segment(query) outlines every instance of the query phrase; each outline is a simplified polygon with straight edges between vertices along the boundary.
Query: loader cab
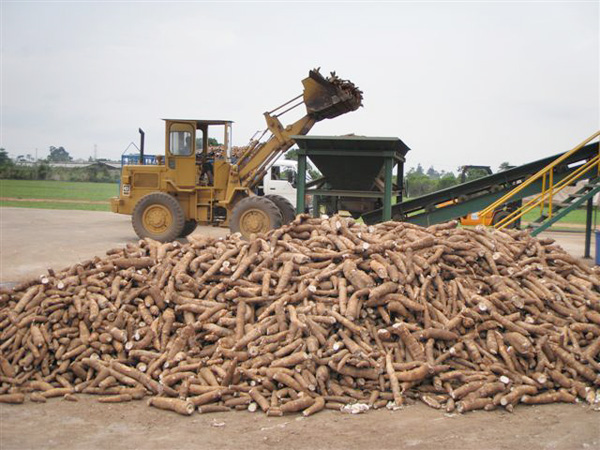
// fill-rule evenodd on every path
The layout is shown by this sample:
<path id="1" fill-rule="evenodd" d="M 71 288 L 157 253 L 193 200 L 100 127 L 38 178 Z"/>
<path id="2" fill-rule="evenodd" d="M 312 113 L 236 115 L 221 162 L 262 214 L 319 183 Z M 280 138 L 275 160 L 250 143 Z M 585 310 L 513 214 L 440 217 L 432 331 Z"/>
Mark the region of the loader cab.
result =
<path id="1" fill-rule="evenodd" d="M 171 178 L 179 188 L 186 188 L 191 189 L 198 185 L 215 186 L 215 175 L 217 171 L 222 171 L 224 163 L 227 167 L 231 158 L 232 128 L 233 121 L 215 120 L 189 120 L 165 119 L 165 165 L 171 173 Z M 208 144 L 211 137 L 217 140 L 221 145 L 215 147 Z"/>

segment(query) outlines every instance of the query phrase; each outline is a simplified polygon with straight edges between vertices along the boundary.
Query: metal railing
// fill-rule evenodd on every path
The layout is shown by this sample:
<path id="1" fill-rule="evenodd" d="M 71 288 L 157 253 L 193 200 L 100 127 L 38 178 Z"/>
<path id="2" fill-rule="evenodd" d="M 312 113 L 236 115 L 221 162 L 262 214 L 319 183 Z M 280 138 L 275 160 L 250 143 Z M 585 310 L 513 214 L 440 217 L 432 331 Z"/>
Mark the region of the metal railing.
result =
<path id="1" fill-rule="evenodd" d="M 528 212 L 539 206 L 542 214 L 544 210 L 545 204 L 548 203 L 548 218 L 552 218 L 553 210 L 553 197 L 559 192 L 567 186 L 576 182 L 593 167 L 597 166 L 598 173 L 600 176 L 600 147 L 599 154 L 595 156 L 556 183 L 554 183 L 554 169 L 589 143 L 600 136 L 600 130 L 592 135 L 572 149 L 568 151 L 519 185 L 514 189 L 490 205 L 480 212 L 481 215 L 487 214 L 493 211 L 509 201 L 517 194 L 535 182 L 541 179 L 542 183 L 542 187 L 541 192 L 517 209 L 513 211 L 502 220 L 495 224 L 495 228 L 502 229 L 510 225 L 519 219 Z"/>
<path id="2" fill-rule="evenodd" d="M 136 165 L 140 164 L 140 154 L 129 154 L 127 155 L 121 155 L 121 166 L 128 165 Z M 144 165 L 156 165 L 157 163 L 156 155 L 144 155 L 143 158 Z"/>

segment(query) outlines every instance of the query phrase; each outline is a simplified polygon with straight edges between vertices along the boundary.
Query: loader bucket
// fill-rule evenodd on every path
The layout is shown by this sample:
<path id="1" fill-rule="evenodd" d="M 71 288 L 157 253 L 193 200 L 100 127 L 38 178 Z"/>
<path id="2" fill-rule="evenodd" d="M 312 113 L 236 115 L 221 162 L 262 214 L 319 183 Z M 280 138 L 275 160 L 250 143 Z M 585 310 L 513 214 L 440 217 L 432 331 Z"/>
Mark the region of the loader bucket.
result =
<path id="1" fill-rule="evenodd" d="M 330 119 L 355 110 L 362 106 L 362 93 L 354 84 L 349 81 L 343 80 L 337 77 L 333 71 L 330 77 L 326 78 L 321 75 L 317 69 L 309 71 L 309 76 L 302 81 L 304 88 L 304 93 L 303 95 L 308 114 L 318 121 L 325 119 Z"/>

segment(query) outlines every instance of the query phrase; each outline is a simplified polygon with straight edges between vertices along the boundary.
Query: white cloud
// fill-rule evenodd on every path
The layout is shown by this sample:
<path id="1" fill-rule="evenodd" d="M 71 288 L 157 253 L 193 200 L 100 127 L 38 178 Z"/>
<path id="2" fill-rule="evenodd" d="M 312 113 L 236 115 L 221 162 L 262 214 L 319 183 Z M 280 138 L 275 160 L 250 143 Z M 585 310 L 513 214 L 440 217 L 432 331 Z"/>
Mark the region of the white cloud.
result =
<path id="1" fill-rule="evenodd" d="M 495 167 L 505 159 L 517 165 L 565 150 L 599 128 L 599 28 L 597 3 L 325 3 L 2 3 L 2 145 L 13 154 L 30 153 L 36 148 L 45 150 L 51 145 L 62 145 L 78 158 L 90 156 L 96 143 L 100 156 L 117 157 L 131 140 L 136 140 L 139 125 L 147 130 L 149 151 L 162 153 L 163 117 L 235 119 L 234 142 L 242 146 L 264 124 L 262 113 L 301 92 L 301 80 L 313 66 L 322 66 L 356 82 L 365 93 L 365 109 L 316 125 L 312 133 L 400 136 L 412 149 L 408 162 L 449 170 L 463 164 L 489 164 Z"/>

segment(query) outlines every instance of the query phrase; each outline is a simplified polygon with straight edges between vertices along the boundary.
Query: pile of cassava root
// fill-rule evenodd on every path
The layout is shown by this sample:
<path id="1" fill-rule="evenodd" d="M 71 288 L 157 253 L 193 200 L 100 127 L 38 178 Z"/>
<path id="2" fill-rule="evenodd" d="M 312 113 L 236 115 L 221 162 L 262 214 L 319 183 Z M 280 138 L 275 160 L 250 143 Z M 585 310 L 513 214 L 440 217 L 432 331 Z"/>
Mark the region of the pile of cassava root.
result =
<path id="1" fill-rule="evenodd" d="M 273 416 L 300 411 L 307 416 L 326 408 L 352 412 L 384 407 L 392 408 L 420 401 L 434 408 L 461 412 L 502 408 L 512 411 L 516 405 L 582 401 L 597 406 L 600 383 L 600 276 L 547 239 L 535 239 L 525 231 L 456 228 L 456 222 L 424 227 L 393 221 L 370 227 L 342 217 L 316 219 L 302 215 L 288 225 L 246 242 L 236 235 L 223 239 L 191 237 L 189 243 L 160 243 L 147 239 L 60 271 L 54 271 L 0 294 L 0 402 L 43 401 L 53 396 L 76 401 L 79 394 L 97 394 L 100 402 L 123 402 L 148 396 L 150 405 L 184 414 L 259 409 Z"/>

